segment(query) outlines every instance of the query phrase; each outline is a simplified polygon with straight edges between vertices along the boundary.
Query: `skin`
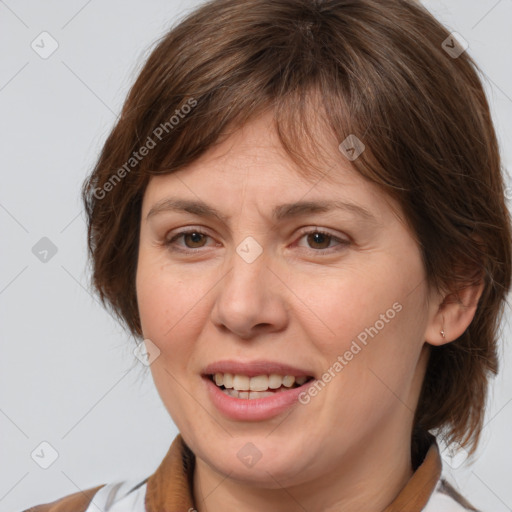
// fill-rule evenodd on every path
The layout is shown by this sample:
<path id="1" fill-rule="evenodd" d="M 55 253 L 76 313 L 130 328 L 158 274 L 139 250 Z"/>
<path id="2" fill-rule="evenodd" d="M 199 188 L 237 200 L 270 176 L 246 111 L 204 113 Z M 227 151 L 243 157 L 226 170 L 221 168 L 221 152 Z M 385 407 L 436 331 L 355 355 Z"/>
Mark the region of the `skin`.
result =
<path id="1" fill-rule="evenodd" d="M 306 179 L 281 147 L 267 113 L 244 126 L 187 167 L 175 173 L 151 178 L 143 199 L 136 287 L 143 334 L 159 347 L 160 355 L 149 367 L 163 403 L 196 458 L 193 488 L 197 511 L 331 511 L 383 510 L 396 496 L 413 473 L 409 454 L 412 423 L 428 358 L 429 345 L 441 345 L 459 337 L 472 320 L 481 288 L 467 289 L 456 302 L 428 288 L 417 242 L 401 217 L 399 207 L 377 187 L 359 176 L 338 149 L 338 142 L 323 133 L 332 154 L 331 169 L 322 179 Z M 402 308 L 306 406 L 298 403 L 275 418 L 263 421 L 234 421 L 223 416 L 210 401 L 200 374 L 206 365 L 221 359 L 251 360 L 268 359 L 307 369 L 318 379 L 346 352 L 357 335 L 374 324 L 397 302 Z M 372 223 L 345 210 L 311 214 L 274 223 L 269 214 L 275 205 L 294 201 L 340 199 L 365 207 L 375 218 Z M 163 211 L 146 218 L 153 205 L 170 196 L 206 202 L 230 218 L 226 223 L 185 212 Z M 248 264 L 235 250 L 247 236 L 253 236 L 264 252 L 254 261 Z M 249 441 L 263 454 L 255 465 L 247 468 L 236 454 Z M 180 236 L 170 245 L 165 245 L 179 230 L 196 228 L 206 233 L 203 237 Z M 314 238 L 315 229 L 329 232 L 334 237 Z M 179 249 L 196 251 L 190 254 L 180 253 Z"/>

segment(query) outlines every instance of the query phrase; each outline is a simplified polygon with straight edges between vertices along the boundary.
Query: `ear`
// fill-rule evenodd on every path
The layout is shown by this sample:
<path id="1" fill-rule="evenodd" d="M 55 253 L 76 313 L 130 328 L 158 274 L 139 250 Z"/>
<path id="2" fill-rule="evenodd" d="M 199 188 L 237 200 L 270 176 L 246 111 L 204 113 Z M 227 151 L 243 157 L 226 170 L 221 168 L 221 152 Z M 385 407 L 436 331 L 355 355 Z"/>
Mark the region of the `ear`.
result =
<path id="1" fill-rule="evenodd" d="M 455 292 L 444 292 L 436 294 L 435 299 L 431 301 L 429 320 L 425 334 L 425 341 L 431 345 L 440 346 L 455 340 L 463 334 L 473 319 L 482 293 L 484 288 L 484 282 L 481 278 L 477 283 L 473 283 Z M 441 332 L 444 331 L 444 338 Z"/>

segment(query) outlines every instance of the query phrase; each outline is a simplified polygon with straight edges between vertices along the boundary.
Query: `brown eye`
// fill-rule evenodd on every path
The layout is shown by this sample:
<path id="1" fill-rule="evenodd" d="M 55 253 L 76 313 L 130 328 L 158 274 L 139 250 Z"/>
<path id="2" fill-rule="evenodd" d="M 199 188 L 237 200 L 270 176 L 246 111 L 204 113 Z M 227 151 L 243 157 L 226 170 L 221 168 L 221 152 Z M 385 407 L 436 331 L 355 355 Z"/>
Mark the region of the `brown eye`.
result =
<path id="1" fill-rule="evenodd" d="M 324 249 L 328 248 L 330 242 L 333 237 L 324 233 L 320 232 L 314 232 L 316 233 L 311 233 L 307 235 L 308 243 L 313 244 L 313 248 L 320 249 Z"/>
<path id="2" fill-rule="evenodd" d="M 302 233 L 300 239 L 305 238 L 307 245 L 306 249 L 319 255 L 328 255 L 334 252 L 338 252 L 352 243 L 349 240 L 341 239 L 330 233 L 316 229 L 314 230 L 310 230 Z M 332 242 L 336 242 L 337 243 L 331 246 Z"/>
<path id="3" fill-rule="evenodd" d="M 197 231 L 190 231 L 192 232 L 182 233 L 181 236 L 183 236 L 183 241 L 189 240 L 191 243 L 191 245 L 185 244 L 189 248 L 193 248 L 202 247 L 201 241 L 205 241 L 201 239 L 205 236 L 204 234 Z"/>
<path id="4" fill-rule="evenodd" d="M 164 242 L 164 245 L 173 251 L 182 252 L 196 252 L 195 249 L 199 249 L 205 246 L 206 238 L 210 238 L 207 234 L 200 231 L 196 229 L 186 231 L 182 231 Z M 175 243 L 178 239 L 183 239 L 184 245 Z"/>
<path id="5" fill-rule="evenodd" d="M 308 246 L 306 249 L 319 255 L 327 255 L 333 252 L 337 252 L 346 246 L 350 245 L 350 241 L 338 238 L 327 232 L 316 229 L 303 233 L 299 239 L 306 238 Z M 211 237 L 207 234 L 197 229 L 192 229 L 175 234 L 171 239 L 165 241 L 164 245 L 173 251 L 185 253 L 196 253 L 200 249 L 206 246 L 207 239 Z M 184 240 L 184 244 L 176 243 L 180 239 Z M 332 245 L 333 241 L 337 244 Z"/>

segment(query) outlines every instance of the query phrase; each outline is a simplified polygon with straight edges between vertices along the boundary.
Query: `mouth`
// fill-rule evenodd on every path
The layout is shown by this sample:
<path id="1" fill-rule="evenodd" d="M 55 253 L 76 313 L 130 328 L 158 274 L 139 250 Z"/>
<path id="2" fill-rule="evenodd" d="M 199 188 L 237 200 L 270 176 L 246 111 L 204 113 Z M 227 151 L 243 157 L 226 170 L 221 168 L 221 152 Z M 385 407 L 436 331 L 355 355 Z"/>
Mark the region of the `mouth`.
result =
<path id="1" fill-rule="evenodd" d="M 251 376 L 241 374 L 223 373 L 216 373 L 212 374 L 206 374 L 205 377 L 215 384 L 216 387 L 225 394 L 233 398 L 251 400 L 272 397 L 277 394 L 301 387 L 307 384 L 315 378 L 312 376 L 300 376 L 273 374 L 266 374 Z"/>

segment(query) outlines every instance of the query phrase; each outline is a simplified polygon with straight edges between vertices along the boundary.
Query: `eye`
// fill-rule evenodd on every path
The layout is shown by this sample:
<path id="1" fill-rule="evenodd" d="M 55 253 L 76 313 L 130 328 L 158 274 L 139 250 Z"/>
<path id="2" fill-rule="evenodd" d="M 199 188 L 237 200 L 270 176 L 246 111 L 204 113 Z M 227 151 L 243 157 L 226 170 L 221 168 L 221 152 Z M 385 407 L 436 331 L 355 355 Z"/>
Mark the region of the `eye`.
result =
<path id="1" fill-rule="evenodd" d="M 164 245 L 168 247 L 172 250 L 188 253 L 193 252 L 197 252 L 193 249 L 197 249 L 203 247 L 204 238 L 209 236 L 202 231 L 198 229 L 191 229 L 189 230 L 185 230 L 178 233 L 170 239 L 165 241 Z M 192 247 L 186 246 L 185 250 L 184 248 L 175 248 L 175 241 L 180 238 L 184 238 L 183 239 L 191 242 Z"/>
<path id="2" fill-rule="evenodd" d="M 165 240 L 164 245 L 173 251 L 188 253 L 196 253 L 198 249 L 203 248 L 209 235 L 199 229 L 195 229 L 184 230 L 175 234 L 172 238 Z M 302 232 L 299 240 L 307 236 L 307 243 L 313 246 L 309 249 L 311 252 L 329 254 L 337 251 L 350 244 L 349 240 L 341 239 L 328 232 L 317 229 Z M 175 244 L 178 239 L 182 239 L 185 243 L 185 247 L 180 247 Z M 341 248 L 335 249 L 329 247 L 333 241 L 337 242 L 337 246 L 341 246 Z"/>
<path id="3" fill-rule="evenodd" d="M 305 237 L 308 245 L 312 246 L 313 252 L 327 254 L 338 251 L 342 249 L 346 246 L 350 245 L 350 240 L 341 239 L 328 232 L 317 229 L 302 232 L 300 239 L 299 240 Z M 338 249 L 334 248 L 334 251 L 329 246 L 333 241 L 338 242 Z M 330 249 L 327 251 L 324 249 Z"/>

